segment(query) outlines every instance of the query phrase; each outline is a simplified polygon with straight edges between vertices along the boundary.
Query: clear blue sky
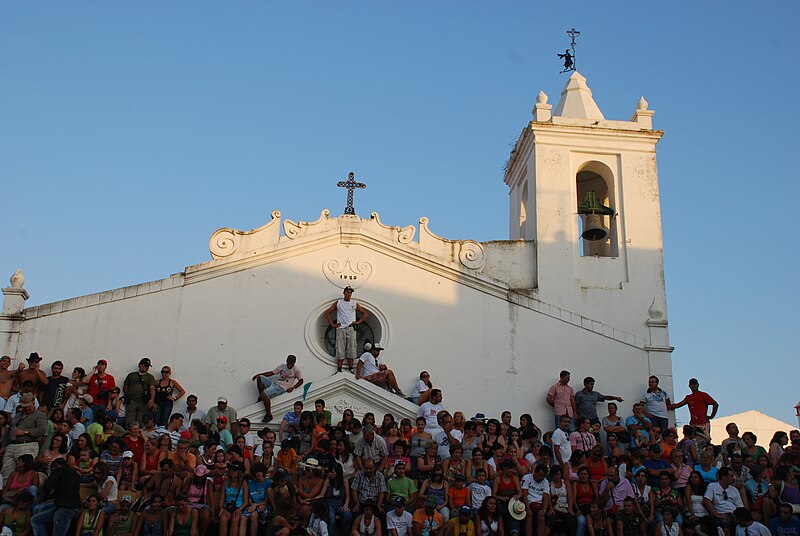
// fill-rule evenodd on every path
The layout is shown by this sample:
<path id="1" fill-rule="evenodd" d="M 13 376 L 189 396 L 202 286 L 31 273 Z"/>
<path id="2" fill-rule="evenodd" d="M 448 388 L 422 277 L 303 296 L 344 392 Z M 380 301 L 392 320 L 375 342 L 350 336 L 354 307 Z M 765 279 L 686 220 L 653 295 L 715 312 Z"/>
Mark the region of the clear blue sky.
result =
<path id="1" fill-rule="evenodd" d="M 428 215 L 434 232 L 450 238 L 507 239 L 508 201 L 501 170 L 541 88 L 555 101 L 566 80 L 554 55 L 568 44 L 565 29 L 580 29 L 578 63 L 607 119 L 628 119 L 642 94 L 656 111 L 654 127 L 667 131 L 658 148 L 669 312 L 677 398 L 686 392 L 690 375 L 721 402 L 721 415 L 756 408 L 793 424 L 800 351 L 792 333 L 798 329 L 799 175 L 795 161 L 798 149 L 798 2 L 774 2 L 757 9 L 750 2 L 707 3 L 661 4 L 574 2 L 308 2 L 5 2 L 0 5 L 0 221 L 3 237 L 0 272 L 4 282 L 18 266 L 24 270 L 32 305 L 161 278 L 209 258 L 207 240 L 216 227 L 248 229 L 264 224 L 274 208 L 293 220 L 315 220 L 323 207 L 340 214 L 345 196 L 334 185 L 352 169 L 369 187 L 358 193 L 356 207 L 364 217 L 375 210 L 391 225 L 409 225 Z"/>

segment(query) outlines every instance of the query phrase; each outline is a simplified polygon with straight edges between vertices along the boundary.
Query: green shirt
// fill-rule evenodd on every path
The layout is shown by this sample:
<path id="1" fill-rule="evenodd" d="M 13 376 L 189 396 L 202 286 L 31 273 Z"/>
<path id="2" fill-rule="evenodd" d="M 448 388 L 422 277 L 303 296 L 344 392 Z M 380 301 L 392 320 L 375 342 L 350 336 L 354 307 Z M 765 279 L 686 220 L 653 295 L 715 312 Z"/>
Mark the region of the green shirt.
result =
<path id="1" fill-rule="evenodd" d="M 125 389 L 125 393 L 131 397 L 131 399 L 142 403 L 148 403 L 150 396 L 150 387 L 155 386 L 156 382 L 155 378 L 149 373 L 141 374 L 137 371 L 128 374 L 125 379 L 123 385 Z"/>
<path id="2" fill-rule="evenodd" d="M 102 436 L 104 432 L 103 426 L 96 422 L 94 422 L 86 428 L 86 432 L 90 435 L 92 442 L 96 448 L 98 445 L 96 441 L 96 437 L 98 434 Z"/>
<path id="3" fill-rule="evenodd" d="M 394 478 L 389 479 L 387 483 L 387 488 L 392 502 L 396 497 L 400 496 L 408 501 L 413 493 L 417 491 L 416 485 L 415 485 L 413 480 L 404 476 L 402 479 Z"/>

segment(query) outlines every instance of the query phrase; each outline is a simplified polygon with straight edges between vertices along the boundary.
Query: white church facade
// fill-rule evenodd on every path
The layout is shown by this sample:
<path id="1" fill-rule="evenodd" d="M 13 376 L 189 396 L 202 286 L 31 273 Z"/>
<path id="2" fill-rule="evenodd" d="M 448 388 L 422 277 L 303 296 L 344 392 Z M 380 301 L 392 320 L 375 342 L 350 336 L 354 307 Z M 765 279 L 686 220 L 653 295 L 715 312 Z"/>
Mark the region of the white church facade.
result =
<path id="1" fill-rule="evenodd" d="M 416 225 L 391 226 L 378 216 L 332 215 L 325 209 L 315 221 L 291 221 L 275 210 L 263 227 L 248 231 L 221 228 L 210 237 L 210 261 L 190 266 L 169 278 L 27 308 L 23 277 L 18 273 L 6 289 L 0 321 L 0 353 L 21 361 L 34 350 L 44 357 L 43 366 L 56 359 L 89 368 L 100 356 L 109 360 L 109 371 L 121 380 L 142 357 L 149 356 L 156 367 L 169 364 L 188 392 L 197 394 L 204 410 L 223 394 L 241 415 L 258 421 L 263 413 L 251 376 L 282 363 L 288 354 L 295 354 L 308 386 L 307 399 L 324 398 L 336 416 L 349 406 L 358 416 L 367 411 L 409 416 L 416 410 L 414 404 L 346 374 L 334 374 L 333 336 L 323 313 L 348 284 L 356 289 L 354 297 L 370 314 L 358 340 L 379 341 L 385 348 L 383 356 L 407 394 L 423 369 L 430 372 L 435 387 L 443 388 L 446 406 L 467 414 L 531 413 L 538 424 L 550 429 L 553 415 L 544 398 L 562 368 L 571 371 L 576 391 L 584 375 L 596 377 L 598 391 L 621 395 L 627 401 L 639 400 L 651 373 L 661 377 L 661 387 L 672 394 L 671 348 L 668 337 L 656 147 L 663 132 L 652 129 L 652 112 L 642 98 L 629 121 L 605 120 L 581 74 L 573 73 L 554 110 L 541 93 L 511 155 L 505 176 L 510 202 L 510 237 L 499 241 L 448 240 L 435 234 L 435 223 L 423 217 Z M 303 394 L 299 391 L 278 396 L 272 413 L 278 416 Z"/>

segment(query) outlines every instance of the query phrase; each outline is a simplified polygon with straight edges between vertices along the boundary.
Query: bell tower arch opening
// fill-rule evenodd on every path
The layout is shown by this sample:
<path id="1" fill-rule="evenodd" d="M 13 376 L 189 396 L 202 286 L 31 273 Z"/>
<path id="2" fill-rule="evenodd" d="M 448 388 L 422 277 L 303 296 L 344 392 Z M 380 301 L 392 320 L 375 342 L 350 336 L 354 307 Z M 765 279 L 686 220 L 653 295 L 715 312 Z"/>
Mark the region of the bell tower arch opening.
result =
<path id="1" fill-rule="evenodd" d="M 614 175 L 612 171 L 606 164 L 596 161 L 590 161 L 580 166 L 575 176 L 576 184 L 576 200 L 579 236 L 579 251 L 581 256 L 614 257 L 619 257 L 619 249 L 617 237 L 617 225 L 614 189 Z"/>

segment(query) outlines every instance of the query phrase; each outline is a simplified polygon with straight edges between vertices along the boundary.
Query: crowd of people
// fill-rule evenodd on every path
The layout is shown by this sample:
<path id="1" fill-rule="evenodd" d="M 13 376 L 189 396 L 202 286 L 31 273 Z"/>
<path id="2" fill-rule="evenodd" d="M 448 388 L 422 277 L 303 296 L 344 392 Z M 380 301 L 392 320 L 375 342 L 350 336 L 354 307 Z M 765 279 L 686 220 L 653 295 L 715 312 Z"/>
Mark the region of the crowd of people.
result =
<path id="1" fill-rule="evenodd" d="M 239 417 L 223 395 L 206 412 L 198 408 L 198 397 L 187 393 L 165 365 L 156 381 L 147 357 L 118 385 L 103 358 L 88 372 L 77 366 L 67 378 L 61 361 L 51 362 L 49 376 L 41 369 L 41 357 L 35 353 L 13 370 L 10 356 L 0 358 L 0 417 L 2 497 L 0 525 L 15 535 L 113 535 L 180 536 L 290 534 L 361 536 L 543 536 L 556 533 L 599 536 L 692 535 L 800 535 L 800 487 L 800 431 L 778 432 L 763 448 L 754 434 L 728 424 L 727 437 L 719 446 L 711 443 L 709 423 L 719 406 L 692 378 L 687 396 L 674 404 L 652 376 L 626 416 L 620 415 L 621 397 L 596 392 L 594 378 L 585 377 L 582 390 L 575 391 L 565 370 L 543 398 L 553 409 L 553 422 L 536 424 L 530 414 L 513 415 L 507 410 L 495 418 L 449 410 L 429 374 L 423 370 L 411 397 L 418 405 L 416 419 L 353 413 L 349 408 L 335 422 L 323 399 L 315 400 L 311 409 L 300 395 L 280 422 L 254 432 L 248 419 Z M 294 355 L 282 365 L 252 377 L 270 422 L 271 398 L 296 390 L 304 381 Z M 353 372 L 360 381 L 370 381 L 404 397 L 379 361 L 380 345 L 375 344 L 360 356 Z M 686 404 L 691 421 L 679 430 L 670 426 L 669 412 Z M 364 374 L 365 361 L 378 369 Z"/>

